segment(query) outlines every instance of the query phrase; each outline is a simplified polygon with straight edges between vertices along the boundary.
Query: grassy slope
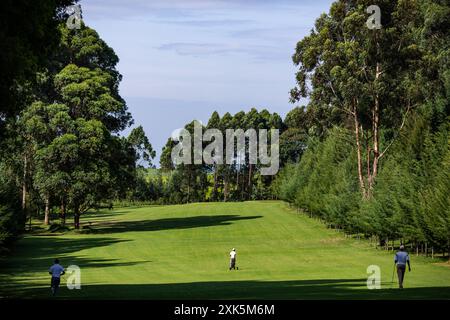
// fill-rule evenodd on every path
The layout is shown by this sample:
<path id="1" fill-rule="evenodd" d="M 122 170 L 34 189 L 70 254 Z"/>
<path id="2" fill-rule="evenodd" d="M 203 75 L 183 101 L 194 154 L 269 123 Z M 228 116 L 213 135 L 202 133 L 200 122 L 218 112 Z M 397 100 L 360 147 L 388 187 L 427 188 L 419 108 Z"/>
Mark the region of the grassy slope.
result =
<path id="1" fill-rule="evenodd" d="M 86 224 L 91 221 L 95 234 L 77 234 L 70 232 L 63 235 L 30 235 L 18 242 L 15 254 L 0 263 L 0 297 L 49 297 L 49 277 L 46 272 L 54 257 L 59 257 L 64 267 L 74 263 L 82 268 L 82 290 L 69 290 L 63 286 L 59 297 L 70 298 L 149 298 L 153 299 L 176 298 L 273 298 L 277 299 L 318 298 L 336 299 L 345 298 L 368 299 L 389 298 L 450 298 L 450 267 L 435 260 L 412 256 L 413 272 L 406 274 L 406 287 L 403 291 L 391 289 L 392 253 L 376 250 L 365 242 L 345 238 L 340 234 L 325 228 L 321 223 L 290 210 L 284 203 L 275 201 L 238 203 L 209 203 L 156 207 L 124 208 L 109 212 L 87 215 L 81 220 Z M 368 290 L 366 286 L 366 269 L 370 264 L 380 265 L 382 274 L 382 290 Z M 239 271 L 228 271 L 228 253 L 232 247 L 237 247 Z"/>

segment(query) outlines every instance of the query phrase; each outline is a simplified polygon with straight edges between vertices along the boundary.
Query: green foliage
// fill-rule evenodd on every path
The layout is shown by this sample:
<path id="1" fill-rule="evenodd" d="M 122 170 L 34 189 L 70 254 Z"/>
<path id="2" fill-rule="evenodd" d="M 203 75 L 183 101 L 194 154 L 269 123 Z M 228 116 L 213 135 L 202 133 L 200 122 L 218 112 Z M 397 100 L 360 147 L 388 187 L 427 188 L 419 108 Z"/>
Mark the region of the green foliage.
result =
<path id="1" fill-rule="evenodd" d="M 46 219 L 51 206 L 59 205 L 62 224 L 64 224 L 67 210 L 74 212 L 74 225 L 78 228 L 80 215 L 104 200 L 125 196 L 136 182 L 136 162 L 141 158 L 149 164 L 155 154 L 149 141 L 141 127 L 133 129 L 128 139 L 115 135 L 133 123 L 125 103 L 118 93 L 118 87 L 121 77 L 115 68 L 118 58 L 113 51 L 98 35 L 95 31 L 82 24 L 81 30 L 68 30 L 65 24 L 60 24 L 58 30 L 61 36 L 58 48 L 51 53 L 51 60 L 42 73 L 37 74 L 38 84 L 30 98 L 33 102 L 21 112 L 18 118 L 12 121 L 10 135 L 16 135 L 17 148 L 10 150 L 13 154 L 11 163 L 14 166 L 24 194 L 23 207 L 41 207 L 45 205 Z"/>
<path id="2" fill-rule="evenodd" d="M 166 203 L 179 203 L 205 201 L 232 201 L 254 199 L 267 199 L 272 197 L 270 190 L 271 178 L 264 177 L 259 174 L 260 164 L 239 163 L 206 165 L 202 164 L 183 164 L 175 166 L 171 159 L 171 152 L 176 143 L 170 138 L 163 149 L 160 162 L 162 171 L 171 173 L 165 186 L 162 201 Z M 257 130 L 274 128 L 282 130 L 285 126 L 280 116 L 264 109 L 259 111 L 253 107 L 248 113 L 242 111 L 232 115 L 226 112 L 221 118 L 216 111 L 211 116 L 205 129 L 219 129 L 225 138 L 226 129 L 253 129 Z M 284 150 L 288 157 L 299 157 L 302 151 L 303 143 L 299 147 L 295 141 L 289 141 Z M 194 123 L 192 122 L 184 127 L 193 134 Z M 246 139 L 246 151 L 245 156 L 247 161 L 249 156 L 248 138 Z M 223 147 L 223 155 L 226 155 L 226 144 L 224 140 Z M 203 148 L 209 143 L 205 142 Z"/>
<path id="3" fill-rule="evenodd" d="M 398 239 L 416 244 L 426 242 L 435 247 L 442 249 L 448 246 L 450 223 L 449 199 L 448 195 L 449 185 L 449 124 L 443 124 L 436 133 L 432 131 L 429 123 L 419 115 L 415 115 L 408 123 L 404 132 L 393 146 L 382 167 L 376 181 L 373 198 L 369 200 L 361 199 L 354 177 L 355 152 L 351 143 L 347 142 L 349 133 L 342 129 L 335 128 L 329 131 L 325 140 L 318 142 L 310 141 L 308 148 L 298 164 L 286 166 L 279 175 L 273 185 L 273 189 L 279 198 L 294 204 L 313 215 L 321 218 L 329 224 L 344 229 L 350 233 L 363 233 L 369 236 L 374 235 L 383 241 L 387 239 Z"/>
<path id="4" fill-rule="evenodd" d="M 36 74 L 42 72 L 49 61 L 53 51 L 57 48 L 61 36 L 57 29 L 58 24 L 67 17 L 64 11 L 65 7 L 76 2 L 71 0 L 43 0 L 38 4 L 25 0 L 9 1 L 2 1 L 0 8 L 0 19 L 2 26 L 0 30 L 0 42 L 2 46 L 0 53 L 0 68 L 1 72 L 0 83 L 0 205 L 0 252 L 6 249 L 23 229 L 25 220 L 25 213 L 20 207 L 17 181 L 22 169 L 17 164 L 15 152 L 24 150 L 21 139 L 26 140 L 30 133 L 25 131 L 22 135 L 15 132 L 16 127 L 15 120 L 20 111 L 33 101 L 35 88 L 39 80 Z M 43 122 L 38 119 L 29 119 L 29 124 L 38 135 L 44 134 Z M 31 153 L 33 144 L 28 143 L 26 153 Z"/>
<path id="5" fill-rule="evenodd" d="M 148 165 L 152 164 L 151 160 L 156 156 L 156 152 L 154 151 L 150 142 L 148 138 L 145 134 L 143 127 L 139 125 L 139 127 L 133 129 L 127 138 L 128 142 L 132 145 L 135 151 L 136 157 L 135 161 L 136 163 L 140 160 Z"/>
<path id="6" fill-rule="evenodd" d="M 65 103 L 70 109 L 70 115 L 75 118 L 96 119 L 103 122 L 109 131 L 116 132 L 124 129 L 129 123 L 131 116 L 126 110 L 125 104 L 121 99 L 116 97 L 116 93 L 112 89 L 115 85 L 114 78 L 107 72 L 100 69 L 96 69 L 92 70 L 85 67 L 80 67 L 70 63 L 55 76 L 55 88 L 60 97 L 62 103 Z"/>
<path id="7" fill-rule="evenodd" d="M 74 0 L 42 0 L 38 4 L 25 0 L 5 0 L 0 4 L 0 20 L 2 24 L 0 31 L 0 41 L 2 48 L 0 55 L 0 68 L 1 72 L 0 83 L 0 132 L 0 138 L 3 132 L 4 117 L 8 118 L 17 115 L 29 101 L 29 85 L 34 82 L 35 73 L 42 70 L 44 66 L 48 61 L 52 53 L 57 47 L 61 36 L 57 29 L 58 24 L 64 20 L 65 15 L 63 11 L 66 6 L 73 4 Z"/>
<path id="8" fill-rule="evenodd" d="M 11 244 L 23 230 L 25 219 L 26 218 L 20 206 L 19 197 L 16 186 L 13 180 L 12 181 L 13 176 L 7 172 L 7 167 L 4 163 L 0 162 L 0 255 L 7 251 Z"/>
<path id="9" fill-rule="evenodd" d="M 335 1 L 328 14 L 323 14 L 316 22 L 315 29 L 297 44 L 293 60 L 299 68 L 297 75 L 297 87 L 292 90 L 291 97 L 294 102 L 309 95 L 310 102 L 305 111 L 294 109 L 285 120 L 290 128 L 299 123 L 307 123 L 309 138 L 306 150 L 298 164 L 285 167 L 273 185 L 273 189 L 279 197 L 350 233 L 360 233 L 378 237 L 381 243 L 393 238 L 419 245 L 425 243 L 437 249 L 450 249 L 449 218 L 448 140 L 450 127 L 449 66 L 450 41 L 448 15 L 450 8 L 447 2 L 422 0 L 418 1 L 378 1 L 382 14 L 382 29 L 375 31 L 365 28 L 365 9 L 370 3 L 366 1 Z M 312 121 L 308 122 L 308 113 L 313 114 Z M 361 188 L 364 198 L 359 195 Z"/>

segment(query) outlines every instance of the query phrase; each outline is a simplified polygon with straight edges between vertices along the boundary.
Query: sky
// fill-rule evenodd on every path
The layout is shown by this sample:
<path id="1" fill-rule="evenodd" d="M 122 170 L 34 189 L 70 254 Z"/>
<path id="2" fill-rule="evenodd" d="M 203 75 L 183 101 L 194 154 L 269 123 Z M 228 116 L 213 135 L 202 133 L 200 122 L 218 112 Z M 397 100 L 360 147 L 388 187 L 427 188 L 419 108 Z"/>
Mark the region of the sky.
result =
<path id="1" fill-rule="evenodd" d="M 309 33 L 320 14 L 328 11 L 333 0 L 143 0 L 80 0 L 84 23 L 98 32 L 101 38 L 113 48 L 120 60 L 117 69 L 124 76 L 119 89 L 135 121 L 133 127 L 142 125 L 157 154 L 154 164 L 158 165 L 161 150 L 172 133 L 194 119 L 206 123 L 212 112 L 217 110 L 221 116 L 226 112 L 234 113 L 254 107 L 259 110 L 265 108 L 284 117 L 295 105 L 289 103 L 289 90 L 295 86 L 296 68 L 292 61 L 296 43 Z"/>

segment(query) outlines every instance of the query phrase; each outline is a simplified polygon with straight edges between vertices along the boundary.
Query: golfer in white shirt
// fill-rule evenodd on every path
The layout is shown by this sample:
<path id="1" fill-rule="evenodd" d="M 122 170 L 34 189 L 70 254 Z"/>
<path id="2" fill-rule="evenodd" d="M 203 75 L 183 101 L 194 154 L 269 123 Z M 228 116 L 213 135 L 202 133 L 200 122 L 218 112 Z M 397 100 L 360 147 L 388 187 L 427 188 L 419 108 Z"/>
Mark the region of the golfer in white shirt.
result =
<path id="1" fill-rule="evenodd" d="M 236 270 L 236 251 L 234 247 L 230 253 L 230 266 L 229 270 L 233 269 Z"/>

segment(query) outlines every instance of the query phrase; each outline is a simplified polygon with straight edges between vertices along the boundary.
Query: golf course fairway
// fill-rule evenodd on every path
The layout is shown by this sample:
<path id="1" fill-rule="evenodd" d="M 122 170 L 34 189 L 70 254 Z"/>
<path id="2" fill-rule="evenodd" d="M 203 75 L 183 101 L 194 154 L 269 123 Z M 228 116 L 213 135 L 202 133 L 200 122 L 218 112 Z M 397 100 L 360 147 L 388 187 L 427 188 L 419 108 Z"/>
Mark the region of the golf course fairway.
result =
<path id="1" fill-rule="evenodd" d="M 327 228 L 319 221 L 297 212 L 281 201 L 256 201 L 233 203 L 198 203 L 183 205 L 119 208 L 86 214 L 81 219 L 84 232 L 51 233 L 41 225 L 18 241 L 12 253 L 0 261 L 0 298 L 51 298 L 48 269 L 56 257 L 63 266 L 76 265 L 81 269 L 81 289 L 69 290 L 66 286 L 67 274 L 62 277 L 60 291 L 55 299 L 432 299 L 450 299 L 450 264 L 438 256 L 433 259 L 410 254 L 412 271 L 405 274 L 405 290 L 397 289 L 397 281 L 391 282 L 393 271 L 393 252 L 377 249 L 367 241 L 348 238 L 341 233 Z M 381 289 L 368 290 L 367 285 L 367 268 L 371 265 L 379 266 L 381 271 Z M 238 271 L 228 270 L 229 251 L 236 247 Z"/>

